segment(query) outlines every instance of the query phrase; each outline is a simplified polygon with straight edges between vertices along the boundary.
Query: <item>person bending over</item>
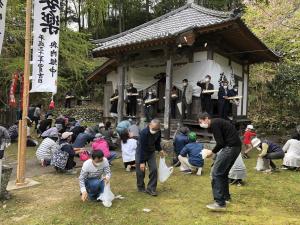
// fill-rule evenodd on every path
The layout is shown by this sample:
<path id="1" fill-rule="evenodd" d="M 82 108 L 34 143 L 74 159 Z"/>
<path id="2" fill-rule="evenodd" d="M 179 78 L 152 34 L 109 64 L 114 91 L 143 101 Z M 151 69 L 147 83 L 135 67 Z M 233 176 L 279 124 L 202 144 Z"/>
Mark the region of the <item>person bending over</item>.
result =
<path id="1" fill-rule="evenodd" d="M 98 200 L 97 199 L 104 190 L 105 183 L 107 183 L 110 181 L 111 175 L 110 167 L 108 161 L 104 156 L 103 152 L 101 151 L 93 151 L 91 157 L 92 155 L 92 158 L 85 161 L 82 167 L 81 172 L 79 178 L 80 190 L 81 194 L 81 198 L 83 202 L 87 200 L 88 198 L 92 201 Z"/>
<path id="2" fill-rule="evenodd" d="M 36 154 L 37 158 L 40 162 L 43 167 L 49 166 L 51 162 L 52 157 L 55 152 L 59 150 L 59 146 L 57 142 L 58 138 L 58 133 L 56 132 L 51 132 L 48 137 L 43 140 L 37 149 Z"/>
<path id="3" fill-rule="evenodd" d="M 211 119 L 210 114 L 204 113 L 199 115 L 199 123 L 202 128 L 209 128 L 209 130 L 213 135 L 216 141 L 216 145 L 212 151 L 208 151 L 207 157 L 210 157 L 214 154 L 218 153 L 214 162 L 212 173 L 212 185 L 213 195 L 215 202 L 206 206 L 208 208 L 213 211 L 224 210 L 226 209 L 226 201 L 230 201 L 229 185 L 228 180 L 229 171 L 235 162 L 241 151 L 241 141 L 238 133 L 234 126 L 228 121 L 219 118 L 215 119 Z"/>
<path id="4" fill-rule="evenodd" d="M 142 130 L 139 138 L 139 142 L 136 154 L 136 168 L 137 186 L 139 192 L 145 192 L 152 196 L 157 196 L 156 190 L 157 186 L 157 171 L 156 156 L 155 151 L 159 151 L 161 156 L 164 156 L 165 154 L 161 147 L 161 136 L 160 121 L 157 119 L 153 119 L 147 127 Z M 147 163 L 149 170 L 149 180 L 148 185 L 146 190 L 144 181 L 145 175 L 145 169 Z"/>
<path id="5" fill-rule="evenodd" d="M 197 136 L 195 132 L 189 132 L 188 136 L 190 143 L 188 144 L 182 149 L 178 158 L 181 164 L 181 171 L 185 172 L 186 173 L 192 173 L 192 170 L 197 170 L 196 175 L 201 176 L 202 170 L 203 164 L 204 166 L 204 161 L 202 157 L 203 144 L 198 143 L 196 142 Z"/>

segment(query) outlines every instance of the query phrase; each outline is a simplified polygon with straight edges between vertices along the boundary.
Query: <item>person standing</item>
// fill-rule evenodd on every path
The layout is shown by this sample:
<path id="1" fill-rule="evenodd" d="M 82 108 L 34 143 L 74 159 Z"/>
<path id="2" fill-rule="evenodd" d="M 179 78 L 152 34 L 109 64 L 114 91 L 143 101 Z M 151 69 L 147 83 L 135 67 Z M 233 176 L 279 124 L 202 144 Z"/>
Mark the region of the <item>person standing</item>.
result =
<path id="1" fill-rule="evenodd" d="M 192 101 L 193 89 L 191 85 L 190 86 L 187 79 L 185 79 L 181 82 L 183 82 L 183 86 L 182 103 L 182 119 L 190 119 L 191 117 L 191 107 Z M 187 111 L 187 115 L 186 113 Z"/>
<path id="2" fill-rule="evenodd" d="M 228 118 L 229 107 L 229 103 L 228 96 L 229 98 L 228 82 L 226 81 L 224 81 L 222 85 L 223 86 L 220 86 L 218 94 L 218 109 L 219 117 L 227 120 Z"/>
<path id="3" fill-rule="evenodd" d="M 149 103 L 145 103 L 144 108 L 146 118 L 146 122 L 150 122 L 154 117 L 154 107 L 156 102 L 151 102 Z M 157 98 L 156 97 L 156 96 L 153 92 L 152 90 L 148 90 L 150 91 L 145 95 L 144 100 L 145 101 L 149 100 Z"/>
<path id="4" fill-rule="evenodd" d="M 177 90 L 176 86 L 173 86 L 171 92 L 171 116 L 174 120 L 176 117 L 176 109 L 178 97 L 178 88 Z"/>
<path id="5" fill-rule="evenodd" d="M 234 126 L 228 121 L 219 118 L 215 119 L 211 119 L 211 116 L 207 113 L 201 113 L 198 118 L 200 127 L 204 128 L 208 128 L 213 135 L 216 141 L 216 145 L 213 150 L 208 150 L 207 157 L 211 157 L 213 154 L 217 154 L 213 167 L 212 172 L 212 185 L 213 195 L 215 202 L 206 206 L 208 208 L 215 211 L 220 210 L 226 209 L 226 202 L 231 200 L 229 189 L 228 177 L 230 170 L 235 162 L 241 151 L 241 141 L 239 137 L 238 133 Z"/>
<path id="6" fill-rule="evenodd" d="M 132 82 L 131 84 L 130 82 L 129 87 L 127 90 L 127 104 L 128 112 L 128 116 L 132 116 L 135 117 L 136 115 L 137 99 L 137 93 L 138 93 L 136 88 L 134 88 Z"/>
<path id="7" fill-rule="evenodd" d="M 41 104 L 38 104 L 35 108 L 33 116 L 33 119 L 35 123 L 35 130 L 37 130 L 37 127 L 40 119 L 41 113 Z"/>
<path id="8" fill-rule="evenodd" d="M 4 152 L 5 148 L 9 146 L 11 142 L 10 137 L 8 131 L 5 127 L 1 126 L 0 127 L 0 161 L 3 158 L 4 154 Z M 0 169 L 2 169 L 1 167 Z"/>
<path id="9" fill-rule="evenodd" d="M 139 192 L 145 192 L 152 196 L 157 196 L 156 187 L 157 189 L 157 171 L 156 156 L 155 152 L 158 151 L 162 157 L 166 154 L 161 147 L 161 136 L 160 121 L 157 119 L 153 119 L 149 125 L 142 130 L 138 141 L 138 145 L 136 155 L 136 167 L 137 187 Z M 149 182 L 146 189 L 145 188 L 144 177 L 145 179 L 145 169 L 147 163 L 149 170 Z"/>
<path id="10" fill-rule="evenodd" d="M 213 92 L 209 93 L 203 93 L 203 91 L 214 90 L 214 86 L 211 82 L 211 76 L 206 74 L 205 79 L 203 82 L 197 82 L 197 86 L 200 86 L 202 89 L 201 96 L 201 100 L 202 112 L 206 112 L 211 115 L 212 115 L 213 111 L 212 101 L 211 97 L 213 94 Z"/>
<path id="11" fill-rule="evenodd" d="M 118 115 L 118 109 L 117 111 L 118 105 L 118 98 L 112 99 L 115 97 L 119 95 L 118 90 L 119 89 L 115 89 L 115 93 L 111 96 L 111 101 L 110 99 L 111 105 L 110 113 L 112 117 L 117 119 Z"/>

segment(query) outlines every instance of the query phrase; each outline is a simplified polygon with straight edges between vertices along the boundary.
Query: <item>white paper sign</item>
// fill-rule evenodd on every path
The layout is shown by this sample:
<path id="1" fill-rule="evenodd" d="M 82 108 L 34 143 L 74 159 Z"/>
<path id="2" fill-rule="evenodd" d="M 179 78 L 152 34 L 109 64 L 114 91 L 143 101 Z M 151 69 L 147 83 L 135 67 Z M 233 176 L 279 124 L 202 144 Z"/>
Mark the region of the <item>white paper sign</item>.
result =
<path id="1" fill-rule="evenodd" d="M 34 35 L 33 44 L 32 87 L 31 92 L 48 92 L 57 93 L 57 84 L 58 62 L 59 45 L 60 15 L 60 0 L 34 0 Z"/>
<path id="2" fill-rule="evenodd" d="M 5 22 L 6 8 L 7 0 L 0 0 L 0 56 L 1 54 L 2 46 L 4 37 L 5 27 Z"/>

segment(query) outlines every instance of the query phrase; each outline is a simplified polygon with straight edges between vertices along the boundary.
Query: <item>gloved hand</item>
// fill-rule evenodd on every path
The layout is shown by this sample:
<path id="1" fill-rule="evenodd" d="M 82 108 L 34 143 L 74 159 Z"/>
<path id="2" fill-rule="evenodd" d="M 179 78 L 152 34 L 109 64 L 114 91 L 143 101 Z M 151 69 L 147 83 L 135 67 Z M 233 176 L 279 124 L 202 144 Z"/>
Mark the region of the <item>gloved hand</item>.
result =
<path id="1" fill-rule="evenodd" d="M 5 143 L 7 144 L 5 145 L 7 149 L 11 144 L 9 141 L 9 143 Z"/>

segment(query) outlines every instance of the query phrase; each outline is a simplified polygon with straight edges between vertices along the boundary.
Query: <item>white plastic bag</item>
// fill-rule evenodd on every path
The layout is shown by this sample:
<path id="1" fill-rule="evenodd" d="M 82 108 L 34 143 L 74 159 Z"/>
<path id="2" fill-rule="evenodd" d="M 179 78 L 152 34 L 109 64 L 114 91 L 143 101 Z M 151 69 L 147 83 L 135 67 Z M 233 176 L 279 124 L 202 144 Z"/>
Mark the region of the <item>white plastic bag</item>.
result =
<path id="1" fill-rule="evenodd" d="M 172 173 L 173 171 L 173 167 L 167 167 L 165 160 L 165 158 L 160 157 L 158 172 L 159 177 L 159 181 L 162 183 L 166 181 Z"/>
<path id="2" fill-rule="evenodd" d="M 261 157 L 258 157 L 256 167 L 255 167 L 257 171 L 264 171 L 270 169 L 270 161 L 269 159 L 265 159 Z"/>
<path id="3" fill-rule="evenodd" d="M 115 198 L 115 196 L 112 192 L 110 188 L 110 183 L 106 184 L 105 185 L 104 190 L 102 194 L 99 196 L 98 200 L 101 200 L 103 205 L 106 207 L 111 207 L 112 203 L 112 202 Z"/>

